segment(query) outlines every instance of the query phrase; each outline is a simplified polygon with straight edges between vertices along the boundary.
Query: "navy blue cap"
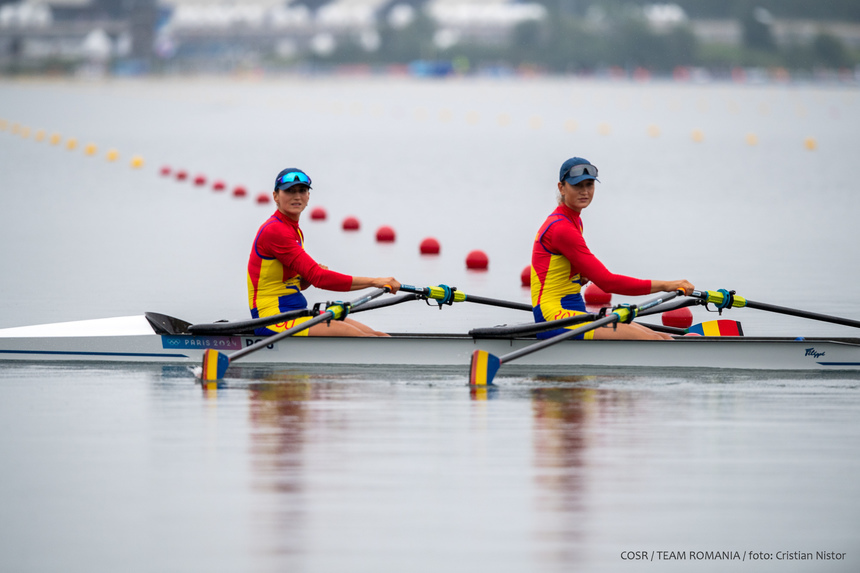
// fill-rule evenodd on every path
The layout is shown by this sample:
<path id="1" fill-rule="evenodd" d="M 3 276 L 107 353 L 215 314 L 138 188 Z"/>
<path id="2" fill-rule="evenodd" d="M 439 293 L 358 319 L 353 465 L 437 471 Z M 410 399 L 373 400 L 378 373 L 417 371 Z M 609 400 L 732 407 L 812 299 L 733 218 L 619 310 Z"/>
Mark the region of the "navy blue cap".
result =
<path id="1" fill-rule="evenodd" d="M 582 181 L 590 179 L 598 181 L 597 176 L 598 171 L 596 166 L 592 164 L 586 159 L 579 157 L 572 157 L 564 162 L 560 168 L 559 177 L 559 181 L 565 181 L 571 185 L 575 185 Z M 570 170 L 576 166 L 588 166 L 574 171 L 578 172 L 571 176 Z"/>
<path id="2" fill-rule="evenodd" d="M 300 184 L 305 185 L 311 188 L 311 180 L 309 176 L 300 169 L 292 168 L 286 168 L 279 173 L 276 179 L 274 190 L 285 190 L 295 185 Z"/>

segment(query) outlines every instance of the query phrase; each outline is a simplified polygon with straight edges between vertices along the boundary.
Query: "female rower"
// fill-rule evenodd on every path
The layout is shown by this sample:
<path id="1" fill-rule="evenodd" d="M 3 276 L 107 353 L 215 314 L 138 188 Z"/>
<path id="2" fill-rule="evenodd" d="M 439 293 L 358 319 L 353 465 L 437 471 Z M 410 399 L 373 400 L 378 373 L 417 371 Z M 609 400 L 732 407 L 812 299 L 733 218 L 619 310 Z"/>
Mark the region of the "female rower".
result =
<path id="1" fill-rule="evenodd" d="M 565 318 L 587 312 L 580 290 L 590 280 L 606 292 L 632 296 L 682 289 L 689 295 L 695 287 L 686 280 L 665 281 L 640 279 L 611 273 L 591 252 L 585 242 L 582 233 L 581 211 L 589 206 L 593 198 L 598 171 L 587 159 L 573 157 L 562 164 L 559 175 L 559 205 L 543 224 L 538 232 L 533 245 L 531 275 L 531 293 L 534 316 L 537 323 Z M 577 338 L 594 339 L 672 339 L 669 335 L 656 332 L 636 323 L 604 326 L 587 332 Z M 538 338 L 547 338 L 562 333 L 563 328 L 538 333 Z M 571 329 L 581 327 L 585 322 L 566 327 Z"/>
<path id="2" fill-rule="evenodd" d="M 365 277 L 351 276 L 335 272 L 315 262 L 304 250 L 304 238 L 298 222 L 309 201 L 311 182 L 309 175 L 298 169 L 288 168 L 281 171 L 276 178 L 273 196 L 278 209 L 260 228 L 254 240 L 249 259 L 247 277 L 250 310 L 253 318 L 267 317 L 292 310 L 307 308 L 307 301 L 301 291 L 311 285 L 323 289 L 335 291 L 350 291 L 373 287 L 390 286 L 392 293 L 400 289 L 400 283 L 392 277 Z M 297 334 L 297 336 L 388 336 L 350 318 L 317 324 Z M 254 330 L 257 335 L 269 335 L 284 331 L 313 317 L 302 317 Z"/>

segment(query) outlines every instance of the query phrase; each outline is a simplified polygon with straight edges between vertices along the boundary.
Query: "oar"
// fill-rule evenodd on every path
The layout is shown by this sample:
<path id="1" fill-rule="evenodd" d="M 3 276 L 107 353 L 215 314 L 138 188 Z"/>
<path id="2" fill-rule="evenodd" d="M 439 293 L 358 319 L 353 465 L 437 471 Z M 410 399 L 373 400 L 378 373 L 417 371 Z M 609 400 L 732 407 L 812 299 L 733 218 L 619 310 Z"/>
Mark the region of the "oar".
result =
<path id="1" fill-rule="evenodd" d="M 588 322 L 602 318 L 606 314 L 602 313 L 585 313 L 551 321 L 510 326 L 481 327 L 470 330 L 467 334 L 476 338 L 508 338 L 514 336 L 524 336 L 541 332 L 562 328 L 583 322 Z M 662 304 L 646 309 L 640 306 L 637 316 L 646 316 L 688 306 L 705 304 L 699 300 L 695 299 L 688 304 L 686 300 L 674 301 L 669 304 Z"/>
<path id="2" fill-rule="evenodd" d="M 242 321 L 227 321 L 212 323 L 193 324 L 187 327 L 188 332 L 195 335 L 233 334 L 252 331 L 257 328 L 265 327 L 287 321 L 296 318 L 313 315 L 313 311 L 306 309 L 298 309 L 275 315 Z"/>
<path id="3" fill-rule="evenodd" d="M 492 384 L 492 380 L 501 365 L 594 329 L 617 322 L 629 322 L 638 315 L 639 311 L 651 308 L 684 294 L 683 290 L 679 290 L 646 302 L 639 306 L 618 306 L 604 317 L 575 329 L 572 329 L 560 334 L 499 357 L 482 350 L 477 350 L 473 352 L 470 369 L 470 385 L 476 385 L 480 386 Z"/>
<path id="4" fill-rule="evenodd" d="M 363 312 L 395 305 L 402 303 L 420 299 L 417 295 L 410 293 L 387 298 L 384 300 L 377 300 L 367 304 L 358 309 L 354 309 L 350 312 Z"/>
<path id="5" fill-rule="evenodd" d="M 343 319 L 352 308 L 358 307 L 392 290 L 388 286 L 376 290 L 354 301 L 345 303 L 336 303 L 330 306 L 323 312 L 309 320 L 277 334 L 265 338 L 253 344 L 228 355 L 213 349 L 205 349 L 203 359 L 203 369 L 201 379 L 206 380 L 217 380 L 223 377 L 231 362 L 256 351 L 277 341 L 307 329 L 315 325 L 332 319 L 337 320 Z"/>
<path id="6" fill-rule="evenodd" d="M 860 328 L 860 321 L 846 318 L 828 315 L 748 300 L 729 291 L 721 289 L 717 291 L 694 291 L 690 296 L 705 302 L 715 304 L 719 310 L 730 307 L 735 308 L 746 307 L 771 312 L 858 328 Z"/>
<path id="7" fill-rule="evenodd" d="M 467 294 L 457 290 L 455 287 L 450 287 L 446 285 L 423 287 L 417 287 L 410 285 L 401 285 L 400 290 L 406 292 L 414 293 L 427 299 L 433 299 L 437 301 L 440 307 L 444 304 L 450 305 L 454 302 L 468 302 L 532 312 L 532 306 L 528 304 L 490 298 Z"/>

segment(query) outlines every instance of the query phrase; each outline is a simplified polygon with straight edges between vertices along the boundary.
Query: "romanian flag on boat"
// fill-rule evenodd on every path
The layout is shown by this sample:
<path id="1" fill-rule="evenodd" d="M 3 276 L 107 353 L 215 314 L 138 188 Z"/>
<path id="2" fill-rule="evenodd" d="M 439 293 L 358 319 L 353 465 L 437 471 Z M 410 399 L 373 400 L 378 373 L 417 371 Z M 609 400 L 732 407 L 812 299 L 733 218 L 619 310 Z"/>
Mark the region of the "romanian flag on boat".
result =
<path id="1" fill-rule="evenodd" d="M 698 334 L 704 336 L 743 336 L 743 330 L 740 322 L 732 320 L 722 319 L 718 320 L 709 321 L 694 325 L 687 329 L 688 333 Z"/>

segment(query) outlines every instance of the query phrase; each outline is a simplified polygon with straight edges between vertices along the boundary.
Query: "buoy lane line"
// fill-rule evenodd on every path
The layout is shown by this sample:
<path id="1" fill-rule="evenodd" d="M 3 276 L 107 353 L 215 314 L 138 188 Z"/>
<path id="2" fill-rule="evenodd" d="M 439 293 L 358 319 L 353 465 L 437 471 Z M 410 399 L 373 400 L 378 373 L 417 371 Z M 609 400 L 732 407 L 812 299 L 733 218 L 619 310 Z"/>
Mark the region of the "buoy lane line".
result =
<path id="1" fill-rule="evenodd" d="M 466 267 L 470 270 L 487 271 L 490 258 L 482 250 L 473 250 L 466 256 Z M 12 134 L 27 139 L 32 131 L 29 127 L 14 122 L 10 125 L 6 119 L 0 119 L 0 131 L 10 130 Z M 438 241 L 433 236 L 422 240 L 418 252 L 423 255 L 438 255 L 441 249 Z M 376 240 L 380 243 L 395 242 L 396 234 L 393 228 L 383 225 L 377 229 Z M 358 231 L 361 225 L 356 217 L 348 216 L 343 220 L 342 227 L 346 231 Z M 426 108 L 416 108 L 412 117 L 417 121 L 423 121 L 432 115 Z M 473 110 L 466 113 L 465 122 L 471 125 L 477 125 L 481 119 L 480 114 Z M 543 119 L 539 116 L 530 116 L 528 124 L 531 129 L 538 130 L 543 127 Z M 496 117 L 499 126 L 504 127 L 511 124 L 512 120 L 510 114 L 502 113 Z M 446 107 L 438 113 L 438 121 L 449 122 L 454 114 Z M 244 198 L 249 194 L 244 186 L 238 185 L 232 190 L 232 195 L 237 198 Z M 256 195 L 256 204 L 267 205 L 271 202 L 270 194 L 263 192 Z M 655 138 L 661 134 L 660 128 L 655 124 L 650 124 L 645 131 L 648 136 Z M 565 131 L 572 132 L 578 130 L 578 122 L 573 119 L 568 119 L 563 124 Z M 207 176 L 198 173 L 192 180 L 194 185 L 201 187 L 207 185 Z M 316 211 L 312 211 L 311 220 L 325 220 L 327 216 L 323 208 L 318 207 Z M 530 281 L 530 265 L 521 272 L 521 284 L 526 287 Z M 609 136 L 612 131 L 609 123 L 603 122 L 598 125 L 598 133 Z M 817 149 L 817 141 L 813 138 L 809 137 L 804 140 L 804 147 L 809 151 Z M 99 148 L 94 144 L 89 142 L 84 148 L 84 153 L 88 156 L 94 156 Z M 140 169 L 144 164 L 143 158 L 135 154 L 131 160 L 131 167 Z M 758 136 L 753 133 L 748 133 L 745 138 L 747 145 L 754 146 L 758 144 Z M 75 150 L 78 146 L 78 140 L 73 137 L 67 139 L 65 147 L 69 150 Z M 119 152 L 113 148 L 106 153 L 106 159 L 112 162 L 118 160 Z M 692 131 L 692 139 L 696 142 L 703 142 L 704 136 L 700 129 Z M 53 145 L 58 145 L 63 139 L 58 133 L 52 133 L 48 141 Z M 183 181 L 189 178 L 186 170 L 176 170 L 175 174 L 176 180 Z M 40 142 L 46 138 L 46 130 L 40 129 L 34 133 L 34 140 Z M 223 181 L 217 180 L 212 185 L 213 191 L 223 191 L 227 187 Z M 327 106 L 323 104 L 316 109 L 332 109 L 336 115 L 341 112 L 342 107 L 338 105 Z M 169 176 L 175 173 L 170 167 L 165 166 L 160 169 L 161 176 Z M 399 109 L 392 112 L 404 115 Z M 761 109 L 769 109 L 762 105 Z"/>

